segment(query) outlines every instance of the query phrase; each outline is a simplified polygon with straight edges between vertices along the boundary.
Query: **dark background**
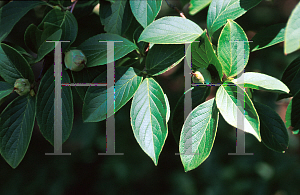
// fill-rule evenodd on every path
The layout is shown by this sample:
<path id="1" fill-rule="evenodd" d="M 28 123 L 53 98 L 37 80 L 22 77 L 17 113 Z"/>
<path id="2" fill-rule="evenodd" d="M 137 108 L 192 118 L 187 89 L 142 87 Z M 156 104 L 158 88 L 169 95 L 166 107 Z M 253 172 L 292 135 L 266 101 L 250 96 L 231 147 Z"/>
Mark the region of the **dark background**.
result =
<path id="1" fill-rule="evenodd" d="M 64 195 L 79 194 L 83 195 L 104 194 L 112 195 L 117 194 L 163 194 L 186 195 L 203 194 L 207 195 L 222 194 L 264 195 L 268 194 L 277 195 L 300 195 L 300 162 L 299 158 L 300 150 L 299 135 L 293 135 L 289 129 L 290 145 L 288 150 L 283 154 L 272 151 L 256 140 L 252 135 L 246 134 L 246 152 L 255 154 L 251 156 L 229 156 L 228 153 L 235 153 L 235 129 L 227 124 L 220 115 L 218 130 L 214 146 L 208 159 L 196 169 L 185 173 L 178 154 L 178 147 L 170 129 L 168 137 L 156 167 L 152 161 L 142 150 L 136 141 L 131 128 L 129 111 L 131 100 L 115 115 L 116 125 L 116 152 L 125 154 L 121 156 L 97 156 L 101 152 L 105 152 L 106 142 L 106 136 L 105 121 L 94 123 L 83 123 L 81 115 L 82 103 L 75 89 L 74 94 L 75 115 L 73 129 L 69 139 L 63 144 L 63 152 L 71 153 L 71 156 L 46 156 L 45 153 L 51 153 L 54 149 L 42 136 L 36 123 L 28 150 L 23 160 L 17 168 L 13 170 L 1 157 L 0 162 L 0 195 L 33 194 Z M 256 32 L 270 25 L 280 23 L 286 23 L 291 12 L 298 0 L 266 0 L 235 21 L 246 31 L 250 41 Z M 280 79 L 286 66 L 300 54 L 296 52 L 285 56 L 283 52 L 283 43 L 252 53 L 245 71 L 254 71 L 264 73 Z M 182 63 L 158 78 L 158 80 L 169 99 L 172 112 L 179 97 L 183 94 L 184 84 L 183 68 Z M 104 32 L 99 18 L 95 13 L 78 19 L 79 28 L 78 37 L 74 45 L 78 45 L 83 41 L 92 36 Z M 25 48 L 23 38 L 25 30 L 29 24 L 41 22 L 42 16 L 38 16 L 39 11 L 37 9 L 29 12 L 15 27 L 6 40 L 13 42 Z M 283 100 L 276 103 L 277 93 L 254 91 L 254 100 L 267 104 L 278 112 L 284 119 L 286 107 L 290 100 Z M 184 12 L 187 18 L 200 25 L 202 29 L 206 29 L 207 8 L 193 16 L 189 15 L 187 6 L 182 7 L 179 1 L 168 1 L 176 6 Z M 170 8 L 164 2 L 158 18 L 168 15 L 177 15 L 179 14 Z M 33 66 L 36 75 L 38 76 L 41 69 L 41 63 Z M 0 107 L 1 112 L 9 102 L 5 102 Z M 13 94 L 9 99 L 13 99 L 17 95 Z M 211 98 L 216 90 L 213 88 Z"/>

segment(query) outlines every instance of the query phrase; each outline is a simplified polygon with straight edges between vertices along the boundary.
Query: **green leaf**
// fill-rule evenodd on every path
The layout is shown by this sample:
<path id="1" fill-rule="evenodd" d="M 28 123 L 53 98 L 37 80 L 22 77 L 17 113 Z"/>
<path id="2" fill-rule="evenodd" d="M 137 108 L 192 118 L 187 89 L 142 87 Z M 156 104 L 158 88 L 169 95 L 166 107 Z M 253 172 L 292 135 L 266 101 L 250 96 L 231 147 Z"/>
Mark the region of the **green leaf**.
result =
<path id="1" fill-rule="evenodd" d="M 140 71 L 135 69 L 131 67 L 117 67 L 115 70 L 115 77 L 116 81 L 115 86 L 115 95 L 114 93 L 115 101 L 115 105 L 109 105 L 114 107 L 115 113 L 125 105 L 133 96 L 142 81 L 142 77 L 139 75 Z M 96 122 L 104 120 L 112 115 L 105 116 L 107 115 L 107 99 L 112 97 L 107 97 L 107 87 L 102 87 L 90 86 L 87 91 L 84 100 L 83 109 L 82 113 L 84 122 Z M 107 83 L 107 72 L 105 71 L 96 78 L 92 83 Z"/>
<path id="2" fill-rule="evenodd" d="M 0 75 L 4 80 L 10 84 L 14 85 L 15 81 L 20 78 L 24 78 L 29 80 L 30 84 L 34 82 L 34 75 L 32 70 L 30 66 L 23 56 L 15 49 L 3 43 L 1 43 L 0 48 L 0 66 L 1 72 L 0 70 Z"/>
<path id="3" fill-rule="evenodd" d="M 145 28 L 141 35 L 139 39 L 139 41 L 143 41 L 152 43 L 157 44 L 181 44 L 185 43 L 192 42 L 198 37 L 202 34 L 203 30 L 195 23 L 188 19 L 185 19 L 181 17 L 169 16 L 168 17 L 164 17 L 157 20 L 152 23 Z"/>
<path id="4" fill-rule="evenodd" d="M 241 27 L 235 22 L 231 20 L 228 20 L 228 22 L 223 29 L 219 38 L 218 45 L 218 58 L 222 65 L 223 69 L 223 73 L 225 73 L 225 75 L 229 77 L 233 77 L 237 75 L 242 71 L 243 71 L 248 61 L 249 57 L 249 45 L 247 37 L 245 33 Z"/>
<path id="5" fill-rule="evenodd" d="M 34 125 L 36 111 L 35 113 L 35 103 L 36 99 L 28 95 L 29 96 L 20 96 L 13 100 L 5 109 L 0 116 L 0 151 L 2 156 L 9 165 L 13 168 L 17 167 L 24 157 L 29 145 Z"/>
<path id="6" fill-rule="evenodd" d="M 108 33 L 122 35 L 125 33 L 129 26 L 131 22 L 133 16 L 130 9 L 130 5 L 128 1 L 129 0 L 124 0 L 120 1 L 116 1 L 112 3 L 111 2 L 101 1 L 100 12 L 100 17 L 102 25 L 104 25 L 104 30 Z"/>
<path id="7" fill-rule="evenodd" d="M 249 10 L 261 2 L 261 0 L 212 0 L 211 4 L 210 4 L 207 16 L 207 26 L 209 35 L 211 38 L 214 32 L 215 32 L 225 24 L 228 19 L 234 20 L 239 17 L 246 13 Z"/>
<path id="8" fill-rule="evenodd" d="M 208 158 L 212 149 L 216 135 L 218 122 L 219 118 L 219 112 L 214 98 L 201 104 L 194 109 L 188 116 L 185 122 L 181 132 L 179 149 L 182 163 L 186 172 L 196 168 Z"/>
<path id="9" fill-rule="evenodd" d="M 145 28 L 151 23 L 152 23 L 159 12 L 162 4 L 162 0 L 146 0 L 140 1 L 134 0 L 130 0 L 130 6 L 133 14 L 137 21 Z"/>
<path id="10" fill-rule="evenodd" d="M 29 49 L 35 53 L 39 52 L 38 51 L 38 47 L 40 46 L 41 39 L 40 41 L 41 37 L 41 36 L 43 32 L 42 30 L 38 29 L 36 25 L 32 24 L 30 24 L 27 28 L 24 35 L 24 40 L 26 45 Z"/>
<path id="11" fill-rule="evenodd" d="M 39 44 L 38 51 L 36 61 L 37 62 L 38 62 L 44 58 L 44 56 L 51 52 L 55 47 L 55 43 L 53 42 L 45 42 L 48 41 L 56 41 L 60 40 L 62 33 L 62 29 L 59 27 L 50 23 L 45 22 L 44 25 L 44 30 L 41 35 L 40 42 L 40 46 Z"/>
<path id="12" fill-rule="evenodd" d="M 133 36 L 133 41 L 137 46 L 139 49 L 139 53 L 143 56 L 145 56 L 145 52 L 147 47 L 148 47 L 149 44 L 148 43 L 143 41 L 139 42 L 138 41 L 139 38 L 141 34 L 144 29 L 142 26 L 140 26 L 134 31 Z"/>
<path id="13" fill-rule="evenodd" d="M 52 65 L 47 71 L 43 77 L 40 84 L 38 89 L 36 106 L 37 116 L 36 115 L 38 125 L 42 134 L 47 141 L 48 141 L 54 146 L 54 103 L 55 93 L 54 66 Z M 73 97 L 71 87 L 64 86 L 59 88 L 60 89 L 62 88 L 61 92 L 62 102 L 62 143 L 64 143 L 68 138 L 70 134 L 72 129 L 74 116 L 73 101 Z M 62 83 L 70 83 L 70 79 L 66 71 L 62 68 Z"/>
<path id="14" fill-rule="evenodd" d="M 44 56 L 51 52 L 55 47 L 55 43 L 53 42 L 45 42 L 48 41 L 56 41 L 60 40 L 62 32 L 61 28 L 60 27 L 56 25 L 51 23 L 45 22 L 44 25 L 44 30 L 41 30 L 37 28 L 34 24 L 32 24 L 26 29 L 25 34 L 25 42 L 28 47 L 34 52 L 37 53 L 37 57 L 34 62 L 38 62 L 44 58 Z"/>
<path id="15" fill-rule="evenodd" d="M 115 34 L 111 34 L 107 33 L 105 34 L 100 34 L 92 37 L 85 41 L 80 45 L 76 48 L 83 52 L 87 58 L 87 62 L 86 66 L 89 67 L 97 66 L 106 64 L 112 62 L 110 61 L 107 62 L 107 42 L 98 42 L 101 41 L 122 41 L 120 42 L 114 42 L 114 60 L 117 60 L 134 50 L 138 47 L 133 43 L 128 40 L 127 39 Z"/>
<path id="16" fill-rule="evenodd" d="M 253 104 L 251 100 L 247 94 L 243 89 L 238 86 L 230 86 L 225 84 L 221 86 L 217 89 L 216 99 L 217 105 L 223 117 L 227 123 L 235 127 L 253 135 L 260 141 L 261 141 L 260 131 L 259 127 L 260 127 L 259 117 Z M 239 126 L 238 121 L 238 115 L 244 117 L 244 125 Z M 237 98 L 239 92 L 241 96 L 245 96 L 243 100 Z M 242 105 L 244 105 L 244 109 L 242 109 Z M 243 93 L 240 92 L 243 91 Z"/>
<path id="17" fill-rule="evenodd" d="M 185 56 L 185 47 L 183 44 L 177 45 L 173 45 L 165 44 L 167 45 L 159 44 L 155 44 L 149 51 L 146 58 L 146 70 L 149 75 L 155 76 L 163 73 L 169 70 L 181 62 Z"/>
<path id="18" fill-rule="evenodd" d="M 300 19 L 300 2 L 299 2 L 294 9 L 291 14 L 288 20 L 285 33 L 284 40 L 284 51 L 286 55 L 295 51 L 299 49 L 300 47 L 300 25 L 299 27 Z"/>
<path id="19" fill-rule="evenodd" d="M 166 94 L 164 94 L 164 96 L 167 108 L 167 116 L 166 118 L 167 124 L 170 118 L 170 107 L 168 98 Z"/>
<path id="20" fill-rule="evenodd" d="M 58 40 L 67 41 L 71 41 L 67 43 L 62 43 L 62 51 L 64 52 L 75 40 L 77 36 L 78 28 L 77 20 L 71 12 L 67 10 L 68 11 L 63 12 L 60 10 L 56 9 L 52 9 L 43 19 L 43 20 L 38 27 L 41 30 L 43 30 L 45 22 L 50 23 L 59 27 L 62 29 L 62 34 L 60 39 Z"/>
<path id="21" fill-rule="evenodd" d="M 14 88 L 14 86 L 8 83 L 1 81 L 0 82 L 0 100 L 5 97 L 9 95 L 9 94 L 13 92 Z"/>
<path id="22" fill-rule="evenodd" d="M 253 42 L 250 42 L 250 48 L 251 52 L 266 48 L 284 41 L 284 36 L 286 23 L 280 23 L 280 24 L 276 24 L 268 27 L 258 32 L 252 39 Z"/>
<path id="23" fill-rule="evenodd" d="M 298 91 L 295 95 L 292 100 L 291 109 L 291 125 L 293 128 L 294 126 L 293 131 L 300 129 L 300 91 Z"/>
<path id="24" fill-rule="evenodd" d="M 272 150 L 279 152 L 284 153 L 285 151 L 288 147 L 289 143 L 289 139 L 288 135 L 287 130 L 284 123 L 281 118 L 274 110 L 267 106 L 263 104 L 256 102 L 254 102 L 254 104 L 260 119 L 260 130 L 262 142 L 269 148 Z"/>
<path id="25" fill-rule="evenodd" d="M 39 1 L 13 1 L 3 6 L 0 10 L 0 30 L 1 28 L 0 35 L 0 42 L 2 42 L 7 36 L 11 31 L 17 22 L 30 10 L 35 7 L 39 5 L 45 5 L 46 3 L 47 2 Z"/>
<path id="26" fill-rule="evenodd" d="M 293 95 L 295 95 L 300 89 L 300 57 L 298 57 L 289 64 L 289 65 L 285 70 L 282 77 L 281 81 L 290 89 L 290 93 Z"/>
<path id="27" fill-rule="evenodd" d="M 199 68 L 207 68 L 210 64 L 214 66 L 215 66 L 216 70 L 217 70 L 218 76 L 221 80 L 223 76 L 222 70 L 222 66 L 216 55 L 211 42 L 210 42 L 208 38 L 205 30 L 201 36 L 199 40 L 201 41 L 199 42 L 193 42 L 191 45 L 192 64 L 192 68 L 193 70 L 197 70 Z"/>
<path id="28" fill-rule="evenodd" d="M 161 152 L 166 139 L 168 133 L 167 126 L 167 106 L 165 100 L 163 91 L 159 84 L 155 80 L 151 78 L 146 78 L 139 87 L 134 96 L 133 99 L 130 112 L 131 122 L 131 127 L 132 125 L 134 135 L 138 143 L 143 150 L 153 161 L 155 165 L 157 165 L 159 156 Z"/>
<path id="29" fill-rule="evenodd" d="M 206 7 L 210 4 L 212 0 L 191 0 L 190 3 L 189 9 L 189 13 L 190 15 L 194 15 Z"/>
<path id="30" fill-rule="evenodd" d="M 106 67 L 102 66 L 98 66 L 96 67 L 84 68 L 83 70 L 79 71 L 71 71 L 72 76 L 74 83 L 92 83 L 94 79 L 106 70 Z M 76 86 L 78 87 L 75 87 L 81 99 L 84 100 L 85 95 L 88 88 L 89 87 L 80 86 Z M 106 84 L 106 81 L 105 82 Z"/>
<path id="31" fill-rule="evenodd" d="M 202 104 L 206 99 L 209 96 L 211 88 L 210 86 L 196 86 L 198 87 L 193 87 L 188 90 L 181 96 L 176 105 L 171 115 L 170 123 L 169 123 L 176 142 L 179 143 L 182 127 L 184 123 L 184 112 L 185 108 L 184 107 L 184 103 L 185 95 L 188 93 L 193 93 L 191 94 L 192 100 L 192 109 L 193 109 L 200 104 Z"/>
<path id="32" fill-rule="evenodd" d="M 277 92 L 282 92 L 280 93 L 286 92 L 284 93 L 289 93 L 289 89 L 288 88 L 284 83 L 277 79 L 271 76 L 260 73 L 254 72 L 247 72 L 243 74 L 243 78 L 244 82 L 243 83 L 239 80 L 235 79 L 231 81 L 239 85 L 243 85 L 244 83 L 244 87 L 260 90 L 269 90 Z"/>
<path id="33" fill-rule="evenodd" d="M 292 98 L 289 103 L 287 108 L 285 117 L 286 123 L 286 127 L 288 127 L 292 126 L 291 118 L 292 104 Z"/>

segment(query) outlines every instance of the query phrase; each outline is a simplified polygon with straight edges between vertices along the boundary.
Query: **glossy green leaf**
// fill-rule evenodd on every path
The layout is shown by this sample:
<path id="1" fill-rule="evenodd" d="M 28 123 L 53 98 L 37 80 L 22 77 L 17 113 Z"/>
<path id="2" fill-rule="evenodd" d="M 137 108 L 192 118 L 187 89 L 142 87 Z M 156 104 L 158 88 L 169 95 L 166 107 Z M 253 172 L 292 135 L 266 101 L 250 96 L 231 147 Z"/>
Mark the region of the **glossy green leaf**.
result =
<path id="1" fill-rule="evenodd" d="M 27 28 L 24 35 L 24 40 L 26 45 L 29 49 L 35 53 L 39 52 L 38 51 L 38 49 L 41 44 L 41 36 L 43 32 L 43 30 L 38 29 L 36 25 L 32 24 L 30 24 Z"/>
<path id="2" fill-rule="evenodd" d="M 288 147 L 289 143 L 289 139 L 288 135 L 287 130 L 284 123 L 281 118 L 274 110 L 267 106 L 263 104 L 254 101 L 254 105 L 259 116 L 260 120 L 260 130 L 262 142 L 269 148 L 275 151 L 279 152 L 284 153 L 285 151 Z"/>
<path id="3" fill-rule="evenodd" d="M 62 30 L 62 34 L 60 40 L 65 41 L 71 41 L 67 43 L 62 43 L 62 51 L 64 52 L 66 49 L 68 47 L 74 42 L 77 36 L 78 28 L 77 20 L 71 12 L 67 10 L 68 11 L 63 12 L 60 10 L 56 9 L 52 9 L 43 19 L 43 20 L 38 27 L 41 30 L 43 30 L 45 22 L 53 24 L 60 27 Z"/>
<path id="4" fill-rule="evenodd" d="M 191 94 L 192 100 L 192 109 L 193 109 L 200 104 L 202 104 L 206 99 L 209 96 L 211 88 L 210 86 L 196 86 L 198 87 L 193 87 L 188 90 L 181 96 L 176 105 L 171 115 L 170 123 L 169 123 L 176 142 L 179 143 L 180 136 L 183 124 L 184 124 L 184 103 L 185 95 L 188 93 L 193 93 Z"/>
<path id="5" fill-rule="evenodd" d="M 295 95 L 300 89 L 300 57 L 298 57 L 289 64 L 289 65 L 285 70 L 282 77 L 281 81 L 290 89 L 290 93 L 293 95 Z"/>
<path id="6" fill-rule="evenodd" d="M 186 172 L 196 168 L 208 158 L 212 149 L 216 135 L 219 117 L 219 112 L 216 103 L 215 99 L 213 98 L 201 104 L 194 109 L 192 111 L 188 116 L 185 122 L 181 132 L 179 149 L 182 163 Z"/>
<path id="7" fill-rule="evenodd" d="M 228 20 L 228 22 L 223 29 L 219 38 L 217 51 L 218 49 L 218 58 L 223 68 L 223 73 L 225 73 L 225 75 L 229 77 L 233 77 L 237 75 L 242 71 L 243 71 L 248 61 L 249 57 L 249 45 L 247 37 L 245 33 L 241 27 L 235 22 L 231 20 Z"/>
<path id="8" fill-rule="evenodd" d="M 189 9 L 189 13 L 190 15 L 194 15 L 206 7 L 210 4 L 212 0 L 191 0 L 190 3 Z"/>
<path id="9" fill-rule="evenodd" d="M 139 49 L 139 53 L 143 56 L 145 56 L 145 53 L 146 49 L 149 45 L 149 43 L 142 41 L 138 42 L 138 40 L 141 34 L 144 29 L 142 26 L 140 26 L 134 31 L 133 36 L 133 41 L 137 46 Z"/>
<path id="10" fill-rule="evenodd" d="M 175 66 L 181 62 L 185 56 L 185 48 L 184 44 L 177 45 L 173 45 L 167 44 L 166 45 L 160 44 L 155 44 L 149 51 L 146 58 L 146 70 L 149 75 L 155 76 L 163 73 L 167 71 Z"/>
<path id="11" fill-rule="evenodd" d="M 84 68 L 83 70 L 79 71 L 71 71 L 72 76 L 74 83 L 92 83 L 94 79 L 106 70 L 106 67 L 102 66 L 98 66 L 96 67 Z M 81 99 L 84 100 L 85 95 L 88 88 L 89 87 L 80 86 L 76 86 L 78 87 L 75 87 Z M 106 81 L 105 82 L 106 84 Z"/>
<path id="12" fill-rule="evenodd" d="M 139 41 L 143 41 L 156 44 L 181 44 L 185 43 L 192 42 L 198 37 L 202 34 L 203 30 L 195 23 L 188 19 L 185 19 L 181 17 L 173 16 L 167 16 L 169 17 L 164 17 L 157 20 L 152 23 L 145 28 L 141 35 L 139 39 Z"/>
<path id="13" fill-rule="evenodd" d="M 237 128 L 253 135 L 261 142 L 260 130 L 260 126 L 259 117 L 253 104 L 251 100 L 247 94 L 243 89 L 238 86 L 232 86 L 224 84 L 225 85 L 220 86 L 217 91 L 216 98 L 217 105 L 223 117 L 227 123 Z M 240 125 L 238 122 L 238 115 L 244 118 L 244 125 Z M 242 96 L 244 96 L 244 99 L 238 99 L 238 92 Z M 240 92 L 243 91 L 243 93 Z"/>
<path id="14" fill-rule="evenodd" d="M 260 90 L 269 90 L 277 92 L 285 93 L 289 93 L 289 89 L 288 88 L 284 83 L 277 79 L 271 76 L 265 74 L 254 72 L 245 72 L 242 77 L 244 81 L 243 83 L 239 78 L 239 80 L 235 79 L 231 81 L 239 85 L 243 85 L 244 83 L 244 87 Z"/>
<path id="15" fill-rule="evenodd" d="M 22 78 L 28 79 L 30 83 L 34 83 L 34 75 L 32 70 L 30 66 L 23 56 L 15 49 L 3 43 L 1 43 L 0 48 L 0 67 L 1 71 L 0 72 L 0 76 L 8 83 L 13 85 L 17 79 Z"/>
<path id="16" fill-rule="evenodd" d="M 167 108 L 167 116 L 166 118 L 167 124 L 170 118 L 170 107 L 168 98 L 166 94 L 164 94 L 164 96 Z"/>
<path id="17" fill-rule="evenodd" d="M 234 20 L 239 17 L 246 13 L 247 11 L 261 2 L 261 0 L 212 0 L 212 1 L 209 7 L 207 18 L 207 25 L 209 36 L 212 37 L 213 33 L 217 31 L 220 28 L 226 23 L 228 19 Z"/>
<path id="18" fill-rule="evenodd" d="M 47 2 L 39 1 L 13 1 L 3 6 L 0 10 L 0 30 L 1 28 L 0 35 L 0 42 L 2 42 L 7 36 L 11 31 L 17 22 L 30 10 L 35 7 L 39 5 L 45 5 L 46 3 Z"/>
<path id="19" fill-rule="evenodd" d="M 284 41 L 284 36 L 286 24 L 284 23 L 279 23 L 281 24 L 276 24 L 268 27 L 258 32 L 252 39 L 250 43 L 250 48 L 251 52 L 266 48 Z"/>
<path id="20" fill-rule="evenodd" d="M 197 70 L 199 68 L 207 68 L 210 64 L 214 66 L 215 66 L 216 70 L 217 70 L 218 76 L 221 80 L 223 76 L 222 67 L 219 60 L 218 59 L 211 43 L 208 38 L 205 30 L 199 39 L 200 42 L 193 42 L 191 45 L 192 64 L 192 68 L 193 70 Z"/>
<path id="21" fill-rule="evenodd" d="M 300 129 L 300 89 L 295 95 L 292 100 L 291 109 L 291 125 L 293 128 L 294 126 L 293 131 L 298 130 Z"/>
<path id="22" fill-rule="evenodd" d="M 292 126 L 291 118 L 292 104 L 292 98 L 289 103 L 287 108 L 285 117 L 286 123 L 286 127 L 288 127 Z"/>
<path id="23" fill-rule="evenodd" d="M 0 100 L 5 97 L 9 95 L 9 94 L 13 92 L 14 88 L 14 86 L 8 83 L 1 81 L 0 82 Z"/>
<path id="24" fill-rule="evenodd" d="M 106 64 L 111 62 L 112 61 L 107 62 L 107 42 L 98 42 L 101 41 L 117 41 L 119 42 L 114 42 L 114 60 L 117 60 L 134 50 L 138 47 L 133 43 L 128 40 L 127 39 L 115 34 L 111 34 L 107 33 L 105 34 L 100 34 L 92 37 L 85 41 L 80 45 L 76 48 L 83 52 L 87 58 L 87 62 L 86 66 L 89 67 L 97 66 Z"/>
<path id="25" fill-rule="evenodd" d="M 37 112 L 37 123 L 42 134 L 47 141 L 54 145 L 54 109 L 55 87 L 54 68 L 53 64 L 47 71 L 43 77 L 40 84 L 38 89 L 36 106 Z M 61 90 L 62 104 L 62 143 L 64 143 L 68 138 L 70 134 L 72 129 L 74 116 L 73 101 L 73 97 L 71 87 L 67 86 L 59 87 L 63 89 Z M 67 72 L 62 68 L 62 83 L 70 83 L 70 79 Z"/>
<path id="26" fill-rule="evenodd" d="M 50 23 L 45 23 L 43 33 L 41 34 L 40 43 L 38 50 L 36 62 L 38 62 L 44 58 L 44 56 L 51 52 L 55 47 L 55 43 L 53 42 L 45 42 L 48 41 L 56 41 L 60 40 L 62 33 L 62 29 L 59 27 Z"/>
<path id="27" fill-rule="evenodd" d="M 145 28 L 151 23 L 152 23 L 159 12 L 162 4 L 162 0 L 145 0 L 141 1 L 135 0 L 130 0 L 130 6 L 133 14 L 137 21 Z"/>
<path id="28" fill-rule="evenodd" d="M 128 0 L 124 0 L 120 1 L 119 0 L 114 2 L 101 1 L 100 11 L 100 17 L 102 25 L 104 25 L 104 30 L 108 33 L 122 35 L 125 33 L 129 26 L 131 22 L 133 16 L 130 9 L 130 5 Z"/>
<path id="29" fill-rule="evenodd" d="M 55 43 L 53 42 L 45 42 L 48 41 L 56 41 L 60 40 L 62 32 L 61 28 L 60 27 L 56 25 L 51 23 L 45 22 L 44 25 L 44 30 L 41 30 L 37 28 L 34 24 L 32 24 L 26 29 L 25 34 L 25 42 L 28 47 L 34 52 L 37 53 L 37 57 L 34 62 L 38 62 L 44 58 L 44 56 L 51 52 L 55 47 Z"/>
<path id="30" fill-rule="evenodd" d="M 291 14 L 288 20 L 285 33 L 284 40 L 284 52 L 286 55 L 295 51 L 299 49 L 300 47 L 300 25 L 299 27 L 300 19 L 300 2 L 299 2 L 294 9 Z"/>
<path id="31" fill-rule="evenodd" d="M 2 156 L 9 165 L 13 168 L 17 167 L 24 157 L 29 145 L 34 125 L 36 111 L 35 113 L 35 103 L 36 99 L 30 96 L 19 96 L 10 103 L 0 115 L 0 151 Z"/>
<path id="32" fill-rule="evenodd" d="M 138 88 L 142 81 L 142 77 L 139 75 L 140 71 L 131 67 L 117 67 L 115 70 L 115 81 L 116 79 L 114 96 L 115 98 L 115 105 L 109 105 L 114 107 L 115 113 L 120 109 L 131 99 Z M 112 98 L 111 96 L 107 97 L 107 87 L 102 87 L 90 86 L 87 91 L 84 100 L 83 109 L 82 113 L 84 122 L 96 122 L 104 120 L 112 115 L 105 116 L 107 115 L 107 99 Z M 105 71 L 96 78 L 92 83 L 107 83 L 107 72 Z"/>
<path id="33" fill-rule="evenodd" d="M 130 112 L 131 122 L 131 127 L 132 125 L 134 135 L 138 143 L 143 150 L 153 161 L 155 165 L 157 165 L 159 156 L 161 152 L 166 139 L 168 133 L 167 126 L 167 106 L 165 100 L 163 91 L 159 84 L 155 80 L 151 78 L 146 78 L 139 87 L 134 96 L 133 99 Z"/>

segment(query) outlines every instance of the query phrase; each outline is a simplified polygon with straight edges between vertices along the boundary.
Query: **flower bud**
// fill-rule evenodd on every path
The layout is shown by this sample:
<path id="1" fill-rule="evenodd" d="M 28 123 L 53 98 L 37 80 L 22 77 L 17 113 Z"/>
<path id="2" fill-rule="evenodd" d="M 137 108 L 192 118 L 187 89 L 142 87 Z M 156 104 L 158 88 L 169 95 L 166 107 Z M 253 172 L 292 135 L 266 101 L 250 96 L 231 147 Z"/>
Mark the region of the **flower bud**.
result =
<path id="1" fill-rule="evenodd" d="M 81 50 L 78 50 L 74 49 L 76 50 L 71 50 L 67 52 L 66 51 L 64 62 L 65 62 L 65 66 L 69 69 L 73 71 L 80 71 L 84 68 L 86 63 L 87 63 L 87 59 L 85 55 L 83 54 Z"/>
<path id="2" fill-rule="evenodd" d="M 191 74 L 193 74 L 192 79 L 193 83 L 200 83 L 205 84 L 203 83 L 207 84 L 211 83 L 211 76 L 210 72 L 206 69 L 202 68 L 200 68 L 195 72 Z"/>
<path id="3" fill-rule="evenodd" d="M 21 79 L 17 79 L 14 85 L 14 92 L 15 90 L 17 94 L 18 93 L 20 96 L 27 95 L 30 91 L 30 84 L 28 80 L 27 79 L 19 78 Z"/>

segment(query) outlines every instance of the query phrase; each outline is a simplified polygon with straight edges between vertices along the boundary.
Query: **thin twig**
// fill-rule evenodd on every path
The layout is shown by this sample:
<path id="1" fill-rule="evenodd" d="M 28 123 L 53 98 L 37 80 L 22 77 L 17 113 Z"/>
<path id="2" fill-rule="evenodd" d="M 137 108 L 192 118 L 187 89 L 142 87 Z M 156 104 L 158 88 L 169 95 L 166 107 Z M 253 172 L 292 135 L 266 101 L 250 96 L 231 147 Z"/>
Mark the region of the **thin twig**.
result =
<path id="1" fill-rule="evenodd" d="M 168 0 L 165 0 L 168 6 L 178 12 L 181 17 L 186 19 L 186 18 L 183 12 L 181 11 L 175 6 L 169 3 Z"/>
<path id="2" fill-rule="evenodd" d="M 76 4 L 77 4 L 78 0 L 75 0 L 71 6 L 71 11 L 70 12 L 72 13 L 74 9 Z"/>

